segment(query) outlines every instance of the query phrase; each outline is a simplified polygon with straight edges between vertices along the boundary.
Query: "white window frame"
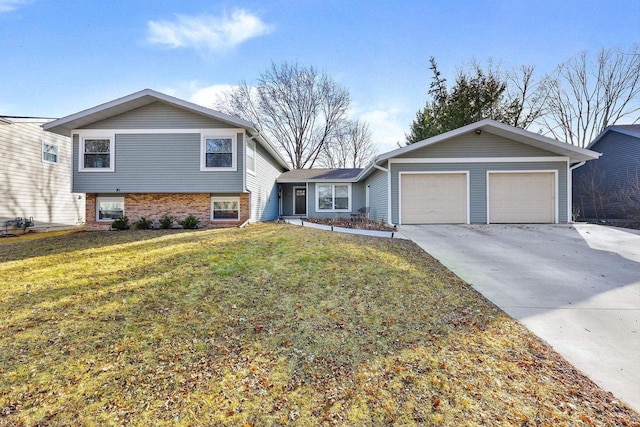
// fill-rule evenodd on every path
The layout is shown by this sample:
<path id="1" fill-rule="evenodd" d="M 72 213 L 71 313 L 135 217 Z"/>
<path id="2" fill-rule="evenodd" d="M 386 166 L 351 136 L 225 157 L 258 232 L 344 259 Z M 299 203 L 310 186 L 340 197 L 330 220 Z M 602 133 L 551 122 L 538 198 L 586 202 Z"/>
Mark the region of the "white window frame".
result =
<path id="1" fill-rule="evenodd" d="M 78 155 L 79 153 L 78 162 L 79 162 L 78 169 L 79 172 L 90 172 L 94 173 L 109 172 L 115 172 L 115 135 L 111 135 L 84 133 L 78 134 L 79 146 Z M 98 139 L 109 140 L 109 162 L 110 166 L 107 168 L 99 168 L 85 167 L 84 160 L 84 149 L 86 140 L 96 140 Z"/>
<path id="2" fill-rule="evenodd" d="M 42 162 L 45 163 L 52 164 L 56 165 L 59 164 L 59 146 L 60 145 L 56 144 L 49 143 L 43 140 L 42 143 Z M 55 161 L 52 161 L 45 158 L 45 154 L 51 154 L 49 153 L 45 153 L 45 147 L 47 146 L 56 148 L 55 149 Z"/>
<path id="3" fill-rule="evenodd" d="M 316 183 L 315 190 L 315 207 L 316 212 L 351 212 L 352 202 L 352 188 L 351 183 Z M 331 186 L 332 190 L 332 209 L 319 209 L 319 192 L 318 187 L 322 185 L 327 186 Z M 335 186 L 348 186 L 348 209 L 335 209 Z"/>
<path id="4" fill-rule="evenodd" d="M 100 202 L 104 201 L 105 202 L 122 202 L 123 208 L 123 216 L 127 215 L 126 214 L 125 207 L 125 200 L 124 196 L 96 196 L 95 213 L 95 220 L 98 222 L 112 222 L 116 219 L 99 219 L 99 212 Z"/>
<path id="5" fill-rule="evenodd" d="M 216 222 L 220 222 L 239 221 L 241 216 L 240 197 L 211 197 L 211 221 Z M 214 202 L 236 202 L 238 206 L 238 214 L 237 218 L 222 218 L 216 219 L 214 216 Z"/>
<path id="6" fill-rule="evenodd" d="M 255 176 L 256 174 L 256 143 L 253 141 L 247 141 L 246 147 L 246 157 L 245 161 L 247 172 L 248 173 Z M 249 166 L 249 158 L 253 158 L 253 168 L 252 170 Z"/>
<path id="7" fill-rule="evenodd" d="M 234 133 L 222 133 L 218 134 L 212 133 L 203 134 L 201 140 L 200 167 L 200 171 L 237 171 L 237 135 Z M 232 151 L 232 167 L 206 167 L 206 139 L 231 139 Z"/>

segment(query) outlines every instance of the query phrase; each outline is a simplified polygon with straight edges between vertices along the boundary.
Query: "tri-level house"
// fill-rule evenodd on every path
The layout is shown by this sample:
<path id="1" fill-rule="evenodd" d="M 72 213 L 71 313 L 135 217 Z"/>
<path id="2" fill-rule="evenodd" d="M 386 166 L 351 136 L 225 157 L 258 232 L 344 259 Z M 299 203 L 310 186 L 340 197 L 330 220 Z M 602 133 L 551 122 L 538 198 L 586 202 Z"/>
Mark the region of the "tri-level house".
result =
<path id="1" fill-rule="evenodd" d="M 179 220 L 194 214 L 201 222 L 201 226 L 236 225 L 251 220 L 258 221 L 277 218 L 279 205 L 276 178 L 290 167 L 252 123 L 151 90 L 147 89 L 45 124 L 45 130 L 72 138 L 73 167 L 71 183 L 73 192 L 86 193 L 86 229 L 108 229 L 114 219 L 127 215 L 132 221 L 144 217 L 155 221 L 168 214 Z"/>
<path id="2" fill-rule="evenodd" d="M 166 214 L 179 218 L 195 214 L 204 226 L 229 225 L 287 217 L 348 217 L 359 214 L 391 224 L 448 223 L 554 223 L 571 221 L 571 169 L 582 162 L 598 158 L 597 153 L 491 120 L 484 120 L 378 156 L 364 169 L 292 170 L 255 124 L 147 89 L 46 124 L 44 129 L 73 138 L 72 190 L 87 194 L 87 227 L 91 229 L 108 228 L 112 220 L 126 214 L 133 221 L 143 216 L 155 220 Z"/>

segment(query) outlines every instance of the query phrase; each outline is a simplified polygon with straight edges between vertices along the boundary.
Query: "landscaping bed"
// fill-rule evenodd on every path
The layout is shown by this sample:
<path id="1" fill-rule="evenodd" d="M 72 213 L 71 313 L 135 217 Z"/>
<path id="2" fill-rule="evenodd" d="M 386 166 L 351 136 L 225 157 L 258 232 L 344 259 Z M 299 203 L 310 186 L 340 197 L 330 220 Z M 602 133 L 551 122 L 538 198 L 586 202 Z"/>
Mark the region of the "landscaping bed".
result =
<path id="1" fill-rule="evenodd" d="M 378 221 L 370 219 L 358 217 L 359 218 L 312 218 L 304 219 L 305 222 L 309 222 L 336 227 L 348 228 L 377 231 L 395 231 L 395 229 L 382 221 Z"/>
<path id="2" fill-rule="evenodd" d="M 354 236 L 280 224 L 257 224 L 244 228 L 190 231 L 176 230 L 75 233 L 31 241 L 11 240 L 0 248 L 0 425 L 303 425 L 519 425 L 640 425 L 640 416 L 582 375 L 548 346 L 409 241 Z"/>

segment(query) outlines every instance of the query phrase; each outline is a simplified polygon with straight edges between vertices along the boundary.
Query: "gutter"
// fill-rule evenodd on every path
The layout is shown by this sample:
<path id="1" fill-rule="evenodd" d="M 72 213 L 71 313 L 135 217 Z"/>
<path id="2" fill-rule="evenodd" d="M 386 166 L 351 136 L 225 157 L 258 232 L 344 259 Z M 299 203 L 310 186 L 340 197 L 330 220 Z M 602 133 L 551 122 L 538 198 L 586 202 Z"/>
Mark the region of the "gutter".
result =
<path id="1" fill-rule="evenodd" d="M 576 169 L 586 164 L 586 161 L 582 161 L 582 162 L 576 164 L 570 167 L 570 170 L 571 172 Z"/>

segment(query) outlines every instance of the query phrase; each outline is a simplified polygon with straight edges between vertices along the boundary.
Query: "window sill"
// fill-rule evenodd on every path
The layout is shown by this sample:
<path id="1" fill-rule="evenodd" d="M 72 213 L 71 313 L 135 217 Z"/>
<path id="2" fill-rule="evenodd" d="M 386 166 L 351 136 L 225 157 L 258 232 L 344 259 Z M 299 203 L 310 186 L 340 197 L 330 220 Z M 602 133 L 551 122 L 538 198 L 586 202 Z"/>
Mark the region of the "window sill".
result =
<path id="1" fill-rule="evenodd" d="M 203 172 L 233 172 L 237 171 L 237 168 L 233 167 L 228 168 L 224 167 L 226 168 L 219 167 L 221 168 L 200 168 L 200 171 Z"/>
<path id="2" fill-rule="evenodd" d="M 77 171 L 80 173 L 86 173 L 84 172 L 93 173 L 104 173 L 115 172 L 115 168 L 94 168 L 96 169 L 88 168 L 84 168 Z"/>

